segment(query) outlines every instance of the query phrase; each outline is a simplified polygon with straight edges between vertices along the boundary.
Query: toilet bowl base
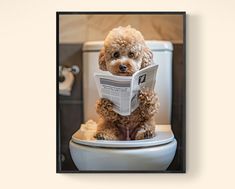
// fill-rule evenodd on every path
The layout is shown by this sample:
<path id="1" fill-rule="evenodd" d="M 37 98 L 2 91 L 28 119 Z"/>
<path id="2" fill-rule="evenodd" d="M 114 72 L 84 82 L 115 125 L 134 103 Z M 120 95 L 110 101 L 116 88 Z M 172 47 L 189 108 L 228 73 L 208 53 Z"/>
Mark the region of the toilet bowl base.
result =
<path id="1" fill-rule="evenodd" d="M 172 161 L 174 157 L 176 150 L 177 142 L 174 138 L 171 142 L 164 144 L 155 146 L 124 149 L 126 148 L 110 148 L 96 147 L 79 144 L 75 143 L 71 140 L 69 145 L 72 158 L 77 168 L 81 171 L 162 171 L 166 170 Z"/>

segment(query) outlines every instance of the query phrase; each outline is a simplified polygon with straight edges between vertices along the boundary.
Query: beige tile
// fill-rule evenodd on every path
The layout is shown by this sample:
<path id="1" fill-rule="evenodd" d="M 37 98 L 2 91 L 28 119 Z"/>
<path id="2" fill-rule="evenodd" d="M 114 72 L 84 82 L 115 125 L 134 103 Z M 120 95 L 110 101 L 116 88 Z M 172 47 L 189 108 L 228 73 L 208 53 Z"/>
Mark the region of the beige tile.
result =
<path id="1" fill-rule="evenodd" d="M 106 16 L 100 15 L 95 15 L 93 16 L 88 16 L 88 26 L 87 24 L 88 30 L 88 39 L 91 40 L 103 40 L 110 30 L 111 30 L 116 27 L 121 26 L 126 26 L 130 25 L 134 26 L 134 27 L 138 25 L 138 19 L 134 18 L 136 17 L 131 17 L 124 15 L 110 15 Z"/>
<path id="2" fill-rule="evenodd" d="M 144 18 L 142 15 L 140 19 L 141 21 L 140 31 L 142 32 L 146 39 L 151 40 L 156 40 L 154 39 L 161 40 L 173 40 L 178 41 L 182 40 L 183 28 L 182 21 L 182 17 L 170 16 L 145 16 Z"/>
<path id="3" fill-rule="evenodd" d="M 77 43 L 86 41 L 99 40 L 103 40 L 110 30 L 116 27 L 121 26 L 125 26 L 130 25 L 135 28 L 141 31 L 146 40 L 169 40 L 173 41 L 182 42 L 183 34 L 183 21 L 182 16 L 162 15 L 84 15 L 60 15 L 60 43 Z"/>
<path id="4" fill-rule="evenodd" d="M 59 41 L 62 43 L 71 43 L 82 42 L 87 40 L 87 29 L 88 31 L 87 24 L 87 16 L 81 15 L 62 15 L 64 16 L 60 16 L 59 31 Z"/>

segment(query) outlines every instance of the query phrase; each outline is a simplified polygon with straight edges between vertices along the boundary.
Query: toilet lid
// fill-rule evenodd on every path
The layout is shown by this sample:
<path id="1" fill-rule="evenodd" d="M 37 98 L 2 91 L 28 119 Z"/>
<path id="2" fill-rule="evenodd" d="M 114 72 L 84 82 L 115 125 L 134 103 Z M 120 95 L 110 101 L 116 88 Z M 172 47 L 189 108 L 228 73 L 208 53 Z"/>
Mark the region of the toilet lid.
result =
<path id="1" fill-rule="evenodd" d="M 147 147 L 161 145 L 171 142 L 174 138 L 174 135 L 171 129 L 171 125 L 157 125 L 156 128 L 156 136 L 150 139 L 140 140 L 120 141 L 115 141 L 95 140 L 83 140 L 79 139 L 76 137 L 76 133 L 73 134 L 72 139 L 73 142 L 79 144 L 95 147 L 117 148 L 130 148 Z"/>

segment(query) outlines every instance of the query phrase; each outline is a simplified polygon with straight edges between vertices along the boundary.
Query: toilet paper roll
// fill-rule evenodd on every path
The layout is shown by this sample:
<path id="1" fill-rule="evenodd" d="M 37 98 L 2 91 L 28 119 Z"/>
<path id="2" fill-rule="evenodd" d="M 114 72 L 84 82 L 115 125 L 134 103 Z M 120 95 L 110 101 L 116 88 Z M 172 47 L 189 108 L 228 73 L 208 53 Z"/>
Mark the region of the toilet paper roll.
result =
<path id="1" fill-rule="evenodd" d="M 59 94 L 61 95 L 70 96 L 71 94 L 72 87 L 74 82 L 74 75 L 69 71 L 65 69 L 63 69 L 62 72 L 62 74 L 64 77 L 65 78 L 63 82 L 59 82 Z"/>

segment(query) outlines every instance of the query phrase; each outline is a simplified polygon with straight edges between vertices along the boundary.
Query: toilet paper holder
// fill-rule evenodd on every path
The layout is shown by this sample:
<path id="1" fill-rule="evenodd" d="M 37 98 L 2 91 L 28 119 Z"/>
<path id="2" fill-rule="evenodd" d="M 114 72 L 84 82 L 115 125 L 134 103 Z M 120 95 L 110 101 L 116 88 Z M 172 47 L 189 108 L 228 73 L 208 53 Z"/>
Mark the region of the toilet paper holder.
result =
<path id="1" fill-rule="evenodd" d="M 60 65 L 62 66 L 59 66 L 59 82 L 63 82 L 65 79 L 64 75 L 63 74 L 63 70 L 65 70 L 65 69 L 70 72 L 74 74 L 75 75 L 77 75 L 80 71 L 79 67 L 77 65 L 73 65 L 70 67 L 64 65 Z"/>
<path id="2" fill-rule="evenodd" d="M 61 65 L 63 66 L 59 66 L 59 79 L 58 77 L 59 83 L 59 93 L 60 95 L 69 96 L 71 95 L 71 93 L 75 78 L 75 75 L 79 73 L 79 67 L 76 65 L 74 65 L 70 67 L 65 66 Z"/>

